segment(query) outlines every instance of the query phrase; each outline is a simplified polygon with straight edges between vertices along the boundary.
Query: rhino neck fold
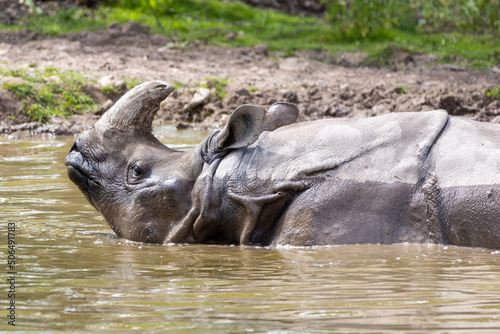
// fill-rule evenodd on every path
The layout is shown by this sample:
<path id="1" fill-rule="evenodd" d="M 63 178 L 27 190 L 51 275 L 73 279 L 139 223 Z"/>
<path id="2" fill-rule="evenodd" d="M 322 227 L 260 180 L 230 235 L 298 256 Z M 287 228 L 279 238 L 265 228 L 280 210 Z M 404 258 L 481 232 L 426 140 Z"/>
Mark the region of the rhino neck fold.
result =
<path id="1" fill-rule="evenodd" d="M 179 159 L 175 165 L 175 167 L 179 172 L 182 175 L 188 180 L 192 181 L 196 181 L 202 172 L 203 168 L 204 162 L 202 155 L 202 144 L 199 144 L 192 150 L 184 153 Z"/>
<path id="2" fill-rule="evenodd" d="M 210 165 L 206 164 L 204 157 L 207 147 L 209 147 L 210 139 L 215 134 L 213 134 L 200 144 L 196 146 L 193 150 L 188 152 L 177 162 L 176 167 L 188 180 L 192 180 L 194 184 L 191 196 L 191 208 L 183 220 L 175 224 L 170 232 L 165 238 L 164 243 L 193 243 L 198 240 L 194 235 L 193 227 L 195 223 L 199 219 L 203 209 L 203 205 L 197 195 L 200 191 L 205 194 L 208 192 L 204 189 L 208 186 L 205 182 L 211 183 L 211 178 L 203 177 L 202 173 L 205 174 L 203 170 L 204 166 L 209 166 L 214 172 L 218 165 L 218 163 Z"/>
<path id="3" fill-rule="evenodd" d="M 229 150 L 225 149 L 221 149 L 218 147 L 218 143 L 221 131 L 216 131 L 209 135 L 207 139 L 203 141 L 200 145 L 200 155 L 204 162 L 205 162 L 210 166 L 215 160 L 219 160 L 229 153 Z"/>

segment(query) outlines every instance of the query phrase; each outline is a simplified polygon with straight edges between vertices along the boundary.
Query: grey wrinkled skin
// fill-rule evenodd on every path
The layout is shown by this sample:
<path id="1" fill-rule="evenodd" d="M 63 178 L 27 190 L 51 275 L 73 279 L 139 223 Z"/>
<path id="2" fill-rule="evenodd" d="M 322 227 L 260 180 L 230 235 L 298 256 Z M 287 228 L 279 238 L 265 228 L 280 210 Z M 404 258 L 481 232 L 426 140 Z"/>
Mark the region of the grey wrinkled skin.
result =
<path id="1" fill-rule="evenodd" d="M 67 156 L 68 175 L 119 236 L 131 240 L 156 243 L 172 242 L 271 245 L 313 245 L 371 243 L 429 242 L 500 249 L 500 126 L 451 118 L 443 110 L 415 113 L 397 113 L 365 119 L 333 119 L 295 124 L 299 109 L 285 102 L 279 102 L 266 111 L 260 107 L 244 105 L 234 111 L 224 129 L 214 133 L 190 152 L 175 151 L 158 142 L 151 134 L 151 123 L 160 103 L 173 89 L 168 83 L 152 81 L 135 88 L 126 95 L 87 132 L 76 141 Z"/>

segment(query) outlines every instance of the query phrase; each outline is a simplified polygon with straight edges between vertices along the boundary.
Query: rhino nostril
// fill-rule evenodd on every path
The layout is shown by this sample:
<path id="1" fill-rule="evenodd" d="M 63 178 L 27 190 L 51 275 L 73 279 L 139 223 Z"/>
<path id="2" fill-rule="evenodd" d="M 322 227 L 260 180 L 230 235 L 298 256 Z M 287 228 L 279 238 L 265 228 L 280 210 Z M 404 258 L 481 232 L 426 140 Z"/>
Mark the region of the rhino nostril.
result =
<path id="1" fill-rule="evenodd" d="M 70 149 L 70 152 L 79 152 L 81 151 L 80 138 L 78 138 L 73 144 Z"/>
<path id="2" fill-rule="evenodd" d="M 69 152 L 71 152 L 78 151 L 78 147 L 77 146 L 75 141 L 71 147 Z"/>

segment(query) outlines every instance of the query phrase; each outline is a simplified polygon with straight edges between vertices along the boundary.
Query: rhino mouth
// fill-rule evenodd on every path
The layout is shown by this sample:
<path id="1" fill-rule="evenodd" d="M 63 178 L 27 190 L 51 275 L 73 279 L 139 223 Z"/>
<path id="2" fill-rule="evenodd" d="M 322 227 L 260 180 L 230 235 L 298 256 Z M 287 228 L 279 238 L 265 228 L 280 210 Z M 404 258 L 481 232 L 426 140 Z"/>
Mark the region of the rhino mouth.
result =
<path id="1" fill-rule="evenodd" d="M 68 166 L 67 164 L 67 172 L 69 177 L 71 181 L 77 185 L 83 185 L 87 188 L 90 188 L 88 184 L 89 177 L 79 168 L 77 166 L 69 164 Z"/>
<path id="2" fill-rule="evenodd" d="M 82 191 L 91 192 L 91 183 L 95 185 L 96 183 L 90 176 L 89 168 L 84 168 L 84 165 L 86 165 L 86 160 L 81 151 L 79 143 L 79 139 L 73 143 L 73 144 L 65 160 L 65 165 L 67 166 L 67 170 L 68 176 L 72 182 L 79 186 Z"/>

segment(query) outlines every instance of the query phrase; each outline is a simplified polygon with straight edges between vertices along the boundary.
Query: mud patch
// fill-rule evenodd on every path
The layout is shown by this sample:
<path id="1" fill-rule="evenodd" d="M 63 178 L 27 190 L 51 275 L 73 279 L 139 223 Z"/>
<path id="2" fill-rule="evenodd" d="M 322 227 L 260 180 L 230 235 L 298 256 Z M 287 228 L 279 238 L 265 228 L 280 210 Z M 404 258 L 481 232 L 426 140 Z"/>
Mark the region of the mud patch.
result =
<path id="1" fill-rule="evenodd" d="M 12 67 L 26 67 L 35 63 L 39 68 L 56 67 L 62 70 L 69 69 L 93 76 L 98 79 L 109 76 L 119 79 L 133 78 L 166 80 L 178 88 L 162 105 L 157 118 L 158 122 L 176 122 L 188 127 L 209 128 L 220 128 L 234 109 L 242 104 L 254 104 L 267 107 L 280 99 L 297 104 L 300 111 L 299 120 L 303 121 L 334 117 L 367 117 L 393 112 L 422 111 L 443 108 L 453 115 L 481 121 L 500 122 L 500 103 L 486 96 L 486 91 L 500 82 L 500 73 L 493 71 L 458 70 L 444 66 L 432 66 L 431 58 L 399 52 L 389 67 L 376 68 L 362 65 L 366 55 L 353 56 L 351 63 L 345 64 L 319 52 L 299 52 L 293 57 L 282 58 L 279 52 L 271 52 L 263 45 L 251 48 L 222 49 L 195 43 L 182 47 L 164 36 L 151 35 L 146 27 L 133 23 L 122 26 L 114 24 L 104 31 L 76 33 L 57 38 L 26 32 L 13 32 L 0 35 L 0 61 Z M 22 120 L 22 114 L 12 109 L 20 105 L 11 99 L 0 96 L 2 102 L 0 120 L 4 126 L 14 126 Z M 98 88 L 86 87 L 85 91 L 103 106 L 101 113 L 124 92 L 117 94 L 111 99 L 101 96 Z M 200 87 L 209 88 L 209 97 L 192 109 L 187 107 Z M 222 90 L 209 82 L 222 81 L 226 83 Z M 68 125 L 67 132 L 79 130 L 74 125 Z M 0 76 L 0 85 L 6 80 Z M 350 55 L 341 55 L 346 60 Z"/>

